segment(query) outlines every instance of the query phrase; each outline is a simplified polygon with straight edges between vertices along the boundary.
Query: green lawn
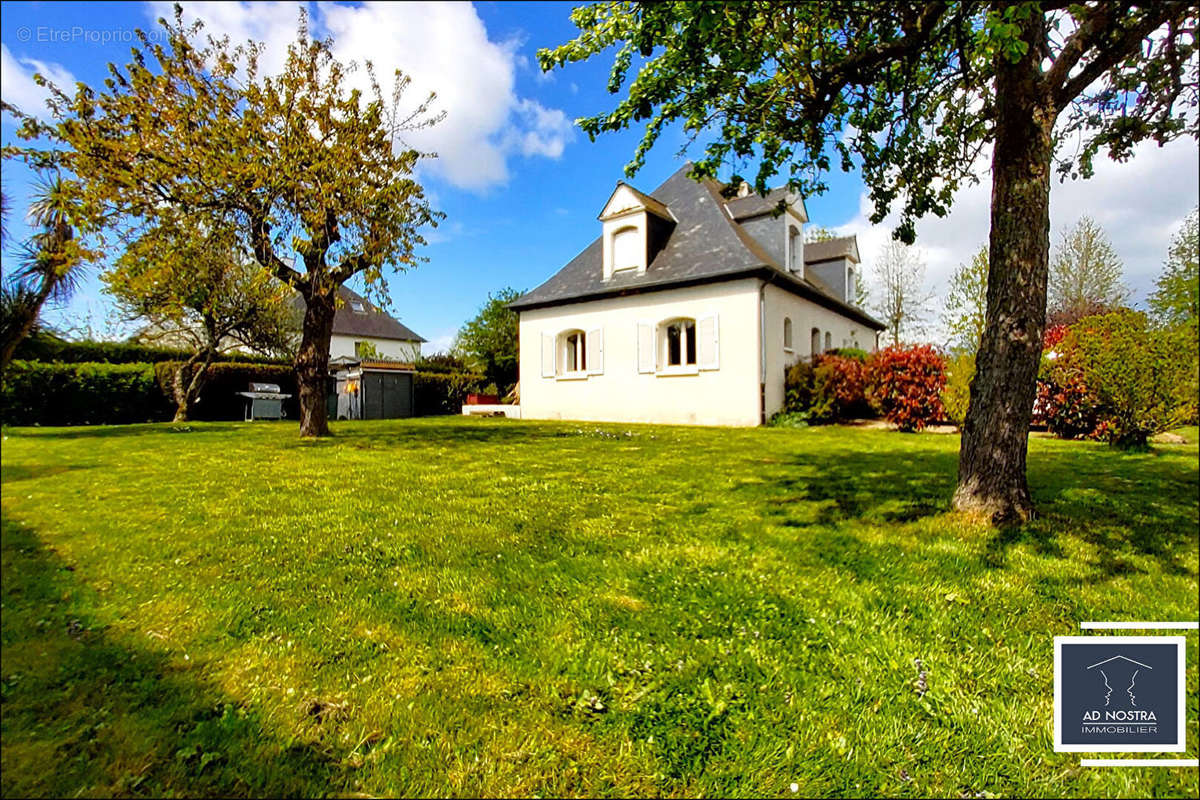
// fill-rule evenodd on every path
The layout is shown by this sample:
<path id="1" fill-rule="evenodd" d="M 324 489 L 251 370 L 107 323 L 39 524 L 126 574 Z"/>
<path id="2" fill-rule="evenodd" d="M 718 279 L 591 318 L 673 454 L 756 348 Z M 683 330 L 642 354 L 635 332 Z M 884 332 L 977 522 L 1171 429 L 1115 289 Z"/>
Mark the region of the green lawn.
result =
<path id="1" fill-rule="evenodd" d="M 1195 769 L 1080 769 L 1078 755 L 1051 752 L 1052 635 L 1077 633 L 1080 620 L 1197 618 L 1198 567 L 1198 438 L 1129 456 L 1096 444 L 1033 439 L 1029 475 L 1043 516 L 1023 529 L 1000 532 L 964 524 L 946 512 L 955 474 L 957 436 L 839 428 L 731 430 L 453 419 L 339 424 L 331 441 L 301 442 L 292 423 L 208 424 L 5 430 L 3 446 L 2 788 L 4 795 L 793 795 L 852 795 L 1197 796 Z M 1197 755 L 1197 637 L 1188 633 L 1189 756 Z"/>

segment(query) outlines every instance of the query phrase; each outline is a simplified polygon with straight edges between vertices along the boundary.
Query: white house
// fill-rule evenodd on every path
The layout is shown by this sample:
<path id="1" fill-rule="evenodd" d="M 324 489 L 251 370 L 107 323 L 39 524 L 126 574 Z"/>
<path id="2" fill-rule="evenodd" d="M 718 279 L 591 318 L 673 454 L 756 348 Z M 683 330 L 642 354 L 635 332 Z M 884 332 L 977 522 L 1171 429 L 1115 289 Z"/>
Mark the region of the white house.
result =
<path id="1" fill-rule="evenodd" d="M 551 278 L 510 305 L 519 312 L 521 412 L 523 418 L 745 426 L 762 424 L 784 405 L 784 371 L 794 362 L 835 347 L 875 349 L 877 332 L 886 327 L 854 304 L 856 272 L 860 260 L 854 237 L 805 245 L 803 225 L 808 221 L 802 198 L 779 189 L 764 197 L 744 191 L 727 200 L 720 182 L 690 180 L 686 165 L 649 195 L 619 182 L 600 215 L 599 237 Z"/>
<path id="2" fill-rule="evenodd" d="M 338 288 L 340 303 L 335 313 L 330 348 L 330 359 L 345 358 L 378 358 L 412 364 L 420 358 L 421 344 L 426 340 L 352 290 L 343 286 Z M 303 314 L 304 304 L 298 294 L 294 303 L 299 314 Z"/>

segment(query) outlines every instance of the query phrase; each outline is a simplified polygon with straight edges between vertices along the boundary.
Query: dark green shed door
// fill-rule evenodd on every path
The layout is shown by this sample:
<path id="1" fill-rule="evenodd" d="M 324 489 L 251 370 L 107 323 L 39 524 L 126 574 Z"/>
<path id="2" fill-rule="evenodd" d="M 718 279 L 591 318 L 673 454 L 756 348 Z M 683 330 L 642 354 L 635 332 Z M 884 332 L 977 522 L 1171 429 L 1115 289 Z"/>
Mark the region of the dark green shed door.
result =
<path id="1" fill-rule="evenodd" d="M 363 415 L 365 419 L 385 419 L 411 417 L 413 413 L 412 401 L 413 397 L 413 375 L 405 373 L 363 372 Z"/>

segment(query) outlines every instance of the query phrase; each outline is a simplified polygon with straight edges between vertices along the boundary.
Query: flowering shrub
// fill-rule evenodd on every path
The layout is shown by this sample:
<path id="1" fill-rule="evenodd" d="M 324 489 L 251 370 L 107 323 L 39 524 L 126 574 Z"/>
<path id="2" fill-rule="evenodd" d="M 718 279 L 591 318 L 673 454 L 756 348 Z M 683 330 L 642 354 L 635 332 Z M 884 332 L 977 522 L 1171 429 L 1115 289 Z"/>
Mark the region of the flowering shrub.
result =
<path id="1" fill-rule="evenodd" d="M 1064 339 L 1068 332 L 1069 328 L 1067 325 L 1048 325 L 1044 332 L 1043 339 L 1043 351 L 1051 350 L 1060 342 Z"/>
<path id="2" fill-rule="evenodd" d="M 1034 407 L 1033 424 L 1046 427 L 1053 434 L 1065 439 L 1096 438 L 1101 423 L 1099 403 L 1094 394 L 1089 390 L 1077 368 L 1072 365 L 1069 358 L 1045 359 L 1037 381 L 1037 391 Z"/>
<path id="3" fill-rule="evenodd" d="M 801 360 L 789 367 L 785 374 L 785 385 L 784 412 L 789 414 L 802 413 L 807 414 L 811 408 L 813 400 L 813 393 L 814 371 L 811 363 Z"/>
<path id="4" fill-rule="evenodd" d="M 893 346 L 875 353 L 867 365 L 867 394 L 872 405 L 890 422 L 903 431 L 916 431 L 942 419 L 944 411 L 940 397 L 946 382 L 946 366 L 943 358 L 932 346 L 923 345 L 908 348 Z"/>

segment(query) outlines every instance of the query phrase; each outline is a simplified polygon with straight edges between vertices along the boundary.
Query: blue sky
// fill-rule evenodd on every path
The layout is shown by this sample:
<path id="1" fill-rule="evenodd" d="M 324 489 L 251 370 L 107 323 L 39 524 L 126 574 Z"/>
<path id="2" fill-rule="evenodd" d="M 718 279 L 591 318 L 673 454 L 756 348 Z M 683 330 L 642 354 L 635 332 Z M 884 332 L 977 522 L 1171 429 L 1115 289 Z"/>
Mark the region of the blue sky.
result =
<path id="1" fill-rule="evenodd" d="M 570 124 L 573 119 L 610 108 L 613 101 L 604 89 L 611 62 L 604 58 L 543 74 L 536 66 L 535 51 L 567 41 L 576 31 L 568 17 L 572 3 L 466 3 L 448 5 L 308 6 L 315 31 L 332 34 L 344 57 L 371 58 L 382 75 L 397 67 L 414 74 L 416 87 L 438 91 L 448 118 L 418 143 L 444 156 L 422 173 L 423 183 L 446 219 L 423 252 L 429 262 L 389 279 L 394 315 L 431 341 L 427 350 L 445 347 L 453 333 L 492 292 L 502 287 L 533 288 L 586 246 L 599 233 L 598 213 L 640 138 L 640 131 L 608 135 L 593 143 Z M 1131 166 L 1102 165 L 1091 182 L 1055 188 L 1054 201 L 1056 230 L 1086 211 L 1105 225 L 1126 262 L 1127 278 L 1136 299 L 1144 297 L 1165 255 L 1167 238 L 1196 201 L 1197 156 L 1194 142 L 1162 150 L 1147 148 Z M 28 76 L 36 71 L 97 85 L 109 61 L 126 62 L 132 29 L 153 27 L 155 16 L 169 12 L 169 5 L 145 3 L 18 3 L 2 2 L 3 98 L 25 108 L 38 101 Z M 950 220 L 933 221 L 918 228 L 931 289 L 940 292 L 951 269 L 986 238 L 988 178 L 983 164 L 980 185 L 964 191 Z M 266 41 L 269 53 L 279 54 L 295 32 L 297 6 L 289 2 L 251 6 L 184 4 L 219 32 Z M 858 235 L 866 264 L 889 233 L 886 226 L 871 229 L 862 212 L 862 185 L 856 175 L 832 175 L 830 193 L 806 201 L 812 222 Z M 49 311 L 50 320 L 70 327 L 86 319 L 101 333 L 107 308 L 96 270 L 70 306 Z M 677 153 L 685 140 L 677 131 L 661 140 L 633 184 L 649 192 L 683 164 Z M 12 241 L 21 239 L 29 173 L 17 164 L 4 164 L 4 190 L 14 205 L 9 226 Z M 12 124 L 4 120 L 4 141 L 12 139 Z"/>

